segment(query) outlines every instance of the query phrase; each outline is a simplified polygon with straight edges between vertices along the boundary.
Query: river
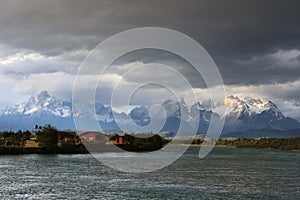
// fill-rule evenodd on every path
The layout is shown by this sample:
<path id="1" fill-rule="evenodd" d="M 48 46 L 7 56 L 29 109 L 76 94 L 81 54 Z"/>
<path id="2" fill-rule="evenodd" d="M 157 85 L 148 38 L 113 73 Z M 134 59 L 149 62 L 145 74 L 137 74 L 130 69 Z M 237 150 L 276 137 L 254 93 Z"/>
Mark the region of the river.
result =
<path id="1" fill-rule="evenodd" d="M 216 147 L 205 159 L 200 160 L 197 156 L 200 147 L 191 147 L 181 158 L 171 165 L 160 170 L 148 173 L 136 174 L 120 172 L 105 166 L 96 159 L 89 155 L 16 155 L 0 156 L 0 199 L 300 199 L 300 153 L 269 150 L 240 149 Z"/>

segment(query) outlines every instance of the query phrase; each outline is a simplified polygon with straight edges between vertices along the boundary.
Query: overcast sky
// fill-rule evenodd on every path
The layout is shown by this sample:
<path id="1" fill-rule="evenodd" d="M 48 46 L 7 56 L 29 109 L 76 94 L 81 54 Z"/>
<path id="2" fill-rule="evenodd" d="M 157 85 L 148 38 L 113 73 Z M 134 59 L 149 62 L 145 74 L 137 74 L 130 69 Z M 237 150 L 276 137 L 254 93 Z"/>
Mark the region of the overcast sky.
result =
<path id="1" fill-rule="evenodd" d="M 114 1 L 68 0 L 60 1 L 56 0 L 40 1 L 36 0 L 18 1 L 0 1 L 0 23 L 1 27 L 0 36 L 0 107 L 20 102 L 30 95 L 36 94 L 42 90 L 48 90 L 51 94 L 66 99 L 71 97 L 74 78 L 84 57 L 99 43 L 112 35 L 129 29 L 149 26 L 170 28 L 181 32 L 193 38 L 203 46 L 214 60 L 222 75 L 228 95 L 232 93 L 241 96 L 263 97 L 272 100 L 287 115 L 300 119 L 300 18 L 300 1 L 287 1 L 268 0 L 247 1 L 235 0 L 220 1 L 212 0 L 208 1 L 140 0 Z M 109 96 L 110 86 L 120 78 L 120 68 L 154 62 L 167 64 L 179 70 L 184 74 L 201 96 L 205 91 L 202 79 L 195 77 L 191 66 L 183 60 L 169 53 L 149 50 L 134 53 L 125 56 L 114 64 L 116 70 L 108 72 L 104 82 L 102 93 Z"/>

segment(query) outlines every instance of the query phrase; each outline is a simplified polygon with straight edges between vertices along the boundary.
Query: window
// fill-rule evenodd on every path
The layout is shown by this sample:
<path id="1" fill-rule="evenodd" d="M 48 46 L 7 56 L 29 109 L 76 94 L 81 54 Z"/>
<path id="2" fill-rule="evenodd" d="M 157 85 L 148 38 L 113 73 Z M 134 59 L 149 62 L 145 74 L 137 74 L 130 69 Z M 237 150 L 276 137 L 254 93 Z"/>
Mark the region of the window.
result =
<path id="1" fill-rule="evenodd" d="M 89 136 L 89 141 L 93 141 L 94 139 L 94 137 L 93 136 Z"/>

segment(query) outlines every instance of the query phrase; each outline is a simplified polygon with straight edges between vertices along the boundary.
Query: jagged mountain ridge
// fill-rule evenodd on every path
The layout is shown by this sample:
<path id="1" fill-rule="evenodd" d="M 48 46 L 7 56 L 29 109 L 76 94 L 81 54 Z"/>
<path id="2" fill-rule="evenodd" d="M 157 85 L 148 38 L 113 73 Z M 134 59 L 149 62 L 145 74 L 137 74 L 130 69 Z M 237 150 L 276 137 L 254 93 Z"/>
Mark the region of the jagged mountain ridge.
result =
<path id="1" fill-rule="evenodd" d="M 37 96 L 32 96 L 26 101 L 18 105 L 13 105 L 15 106 L 5 108 L 3 112 L 2 110 L 2 115 L 27 115 L 40 113 L 40 114 L 44 112 L 46 113 L 50 113 L 57 116 L 64 117 L 70 117 L 72 113 L 71 107 L 72 107 L 70 102 L 64 101 L 59 100 L 54 97 L 50 96 L 47 91 L 43 91 Z"/>
<path id="2" fill-rule="evenodd" d="M 34 124 L 44 124 L 48 123 L 52 124 L 58 128 L 65 129 L 73 129 L 75 128 L 72 116 L 72 104 L 68 101 L 63 101 L 49 95 L 47 91 L 43 91 L 37 96 L 33 96 L 21 104 L 5 108 L 0 114 L 0 130 L 17 129 L 31 129 Z M 282 114 L 275 104 L 267 100 L 247 97 L 241 98 L 231 95 L 226 98 L 224 102 L 228 110 L 225 120 L 225 124 L 223 132 L 227 133 L 237 131 L 242 131 L 250 129 L 261 129 L 266 128 L 283 130 L 300 128 L 300 123 L 292 118 L 286 117 Z M 199 117 L 198 132 L 205 133 L 207 130 L 211 116 L 221 117 L 216 113 L 206 109 L 198 102 L 193 105 L 189 108 L 182 99 L 181 101 L 168 100 L 164 101 L 162 105 L 166 111 L 167 117 L 166 122 L 161 131 L 177 131 L 181 120 L 186 130 L 191 130 L 191 125 Z M 100 103 L 96 103 L 95 108 L 99 123 L 103 129 L 111 130 L 119 128 L 116 122 L 122 123 L 125 128 L 132 130 L 128 122 L 132 120 L 139 126 L 147 126 L 151 121 L 149 114 L 149 107 L 145 106 L 134 107 L 129 114 L 115 112 L 109 106 L 105 106 Z"/>
<path id="3" fill-rule="evenodd" d="M 234 115 L 239 117 L 243 115 L 250 117 L 253 115 L 260 114 L 264 112 L 268 111 L 274 115 L 277 119 L 283 119 L 284 115 L 280 112 L 276 105 L 272 102 L 264 99 L 260 99 L 248 97 L 246 97 L 242 99 L 238 97 L 231 95 L 224 100 L 225 105 L 230 109 L 230 111 L 228 115 Z"/>
<path id="4" fill-rule="evenodd" d="M 300 127 L 300 123 L 296 120 L 289 117 L 284 116 L 282 113 L 273 102 L 263 99 L 261 99 L 246 97 L 242 99 L 232 95 L 226 98 L 224 102 L 227 107 L 229 111 L 226 116 L 224 131 L 225 132 L 241 131 L 245 130 L 254 129 L 277 129 L 282 130 L 291 129 L 295 129 Z"/>
<path id="5" fill-rule="evenodd" d="M 26 130 L 24 129 L 31 130 L 34 124 L 52 124 L 59 128 L 67 128 L 74 129 L 74 126 L 72 116 L 72 104 L 67 101 L 63 101 L 49 95 L 47 91 L 42 91 L 36 96 L 32 96 L 26 101 L 20 104 L 5 108 L 0 114 L 0 130 L 19 130 L 17 129 Z"/>

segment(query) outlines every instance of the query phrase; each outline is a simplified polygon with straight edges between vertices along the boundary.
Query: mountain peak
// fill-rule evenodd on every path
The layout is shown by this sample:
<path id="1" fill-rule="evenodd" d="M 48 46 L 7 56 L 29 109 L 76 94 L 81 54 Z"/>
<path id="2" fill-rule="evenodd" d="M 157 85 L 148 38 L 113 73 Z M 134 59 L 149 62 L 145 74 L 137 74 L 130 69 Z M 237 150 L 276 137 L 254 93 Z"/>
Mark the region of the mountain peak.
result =
<path id="1" fill-rule="evenodd" d="M 49 95 L 48 91 L 47 90 L 44 90 L 40 91 L 39 95 L 46 94 L 44 95 Z"/>
<path id="2" fill-rule="evenodd" d="M 252 129 L 270 128 L 275 129 L 285 129 L 300 128 L 300 123 L 292 118 L 285 117 L 279 110 L 274 103 L 268 100 L 250 97 L 241 97 L 230 95 L 224 101 L 230 111 L 226 116 L 220 116 L 216 113 L 208 110 L 198 102 L 189 107 L 185 103 L 183 99 L 175 100 L 165 100 L 162 105 L 166 111 L 167 117 L 166 124 L 162 130 L 177 130 L 181 121 L 187 126 L 193 125 L 199 121 L 198 131 L 205 133 L 208 128 L 212 114 L 217 117 L 225 117 L 225 121 L 224 132 L 228 132 Z M 7 107 L 0 115 L 0 124 L 15 124 L 16 128 L 21 128 L 21 122 L 28 126 L 37 123 L 51 123 L 59 127 L 68 128 L 74 127 L 72 116 L 72 103 L 68 101 L 62 101 L 52 96 L 46 91 L 41 91 L 37 96 L 33 96 L 22 103 L 11 107 Z M 149 117 L 149 107 L 141 105 L 131 111 L 128 115 L 115 112 L 109 107 L 99 103 L 95 105 L 98 122 L 106 129 L 118 129 L 118 125 L 115 122 L 115 117 L 117 117 L 119 123 L 131 130 L 131 126 L 128 120 L 132 120 L 137 124 L 141 126 L 146 126 L 151 120 Z M 88 112 L 85 108 L 83 113 Z M 84 114 L 79 117 L 86 117 Z"/>
<path id="3" fill-rule="evenodd" d="M 7 115 L 32 115 L 51 114 L 57 116 L 66 117 L 70 117 L 71 115 L 71 104 L 57 99 L 55 97 L 51 97 L 46 90 L 40 92 L 37 96 L 32 96 L 27 100 L 20 104 L 15 106 L 6 108 L 2 114 Z"/>
<path id="4" fill-rule="evenodd" d="M 226 127 L 229 131 L 236 130 L 258 129 L 265 128 L 280 129 L 299 128 L 300 124 L 299 122 L 293 119 L 284 116 L 274 103 L 268 100 L 264 99 L 249 97 L 245 97 L 241 98 L 236 96 L 230 95 L 223 101 L 229 110 L 226 116 Z"/>
<path id="5" fill-rule="evenodd" d="M 46 99 L 50 97 L 49 93 L 45 90 L 44 90 L 40 92 L 37 97 L 39 99 Z"/>
<path id="6" fill-rule="evenodd" d="M 283 117 L 282 113 L 278 110 L 277 106 L 272 102 L 268 100 L 250 97 L 249 96 L 242 98 L 236 96 L 230 95 L 225 98 L 224 102 L 226 106 L 230 109 L 229 113 L 234 114 L 239 114 L 237 115 L 245 114 L 249 116 L 255 114 L 259 114 L 265 111 L 271 111 L 273 112 L 280 117 Z"/>

